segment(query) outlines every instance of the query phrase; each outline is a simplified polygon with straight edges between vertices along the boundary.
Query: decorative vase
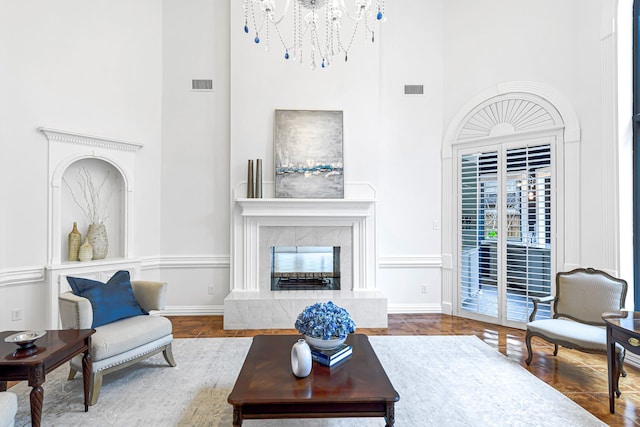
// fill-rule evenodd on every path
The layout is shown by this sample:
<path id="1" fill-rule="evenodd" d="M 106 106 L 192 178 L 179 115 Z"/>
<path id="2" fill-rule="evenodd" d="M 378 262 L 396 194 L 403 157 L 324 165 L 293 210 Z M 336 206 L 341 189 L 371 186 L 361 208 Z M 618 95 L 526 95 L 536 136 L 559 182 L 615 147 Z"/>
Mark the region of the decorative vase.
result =
<path id="1" fill-rule="evenodd" d="M 262 198 L 262 159 L 257 159 L 256 162 L 255 184 L 254 195 L 255 198 Z"/>
<path id="2" fill-rule="evenodd" d="M 253 160 L 248 160 L 248 165 L 247 186 L 247 198 L 254 198 L 254 177 Z"/>
<path id="3" fill-rule="evenodd" d="M 103 259 L 107 256 L 108 250 L 108 240 L 105 225 L 101 223 L 99 224 L 90 224 L 88 228 L 87 236 L 91 245 L 93 249 L 93 259 L 97 260 L 99 259 Z"/>
<path id="4" fill-rule="evenodd" d="M 74 222 L 72 231 L 68 234 L 68 261 L 78 261 L 78 255 L 80 247 L 82 244 L 82 238 L 81 234 L 77 229 L 77 224 L 78 223 Z"/>
<path id="5" fill-rule="evenodd" d="M 336 348 L 345 342 L 346 338 L 333 338 L 326 340 L 319 338 L 312 337 L 304 335 L 307 343 L 312 347 L 319 350 L 331 350 Z"/>
<path id="6" fill-rule="evenodd" d="M 299 339 L 293 346 L 291 352 L 291 361 L 292 371 L 295 376 L 301 378 L 308 376 L 310 374 L 312 366 L 312 360 L 311 351 L 309 346 L 304 339 Z"/>
<path id="7" fill-rule="evenodd" d="M 78 254 L 78 257 L 81 262 L 84 262 L 92 260 L 93 256 L 93 249 L 91 245 L 88 240 L 88 237 L 85 237 L 84 243 L 80 246 Z"/>

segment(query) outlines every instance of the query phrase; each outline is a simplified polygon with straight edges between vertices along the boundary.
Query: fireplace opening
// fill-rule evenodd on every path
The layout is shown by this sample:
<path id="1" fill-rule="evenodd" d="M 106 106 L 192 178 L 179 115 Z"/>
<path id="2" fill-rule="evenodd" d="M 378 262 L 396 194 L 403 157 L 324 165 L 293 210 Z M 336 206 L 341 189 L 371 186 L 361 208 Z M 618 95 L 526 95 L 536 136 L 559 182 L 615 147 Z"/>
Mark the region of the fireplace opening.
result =
<path id="1" fill-rule="evenodd" d="M 281 246 L 270 248 L 271 256 L 271 291 L 290 290 L 340 290 L 340 247 L 328 246 Z"/>

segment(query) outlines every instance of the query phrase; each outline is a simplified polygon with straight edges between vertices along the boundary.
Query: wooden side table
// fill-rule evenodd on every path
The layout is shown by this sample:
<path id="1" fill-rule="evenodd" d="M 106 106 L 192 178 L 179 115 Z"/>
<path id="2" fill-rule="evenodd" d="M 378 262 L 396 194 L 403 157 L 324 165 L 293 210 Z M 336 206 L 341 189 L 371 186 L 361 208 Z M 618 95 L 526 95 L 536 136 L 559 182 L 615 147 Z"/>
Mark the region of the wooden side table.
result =
<path id="1" fill-rule="evenodd" d="M 7 391 L 7 381 L 18 381 L 27 380 L 32 389 L 30 399 L 32 426 L 39 427 L 41 423 L 43 396 L 44 392 L 42 386 L 48 373 L 65 363 L 78 354 L 84 353 L 83 359 L 84 403 L 86 412 L 88 412 L 90 383 L 92 363 L 89 352 L 91 336 L 95 331 L 94 329 L 86 329 L 80 330 L 71 329 L 67 330 L 47 330 L 47 334 L 35 341 L 37 352 L 23 357 L 17 350 L 18 346 L 12 343 L 5 343 L 4 338 L 13 334 L 18 331 L 6 331 L 0 332 L 0 391 Z"/>
<path id="2" fill-rule="evenodd" d="M 620 396 L 618 385 L 618 381 L 622 370 L 621 362 L 616 358 L 616 343 L 620 344 L 627 350 L 640 355 L 640 312 L 633 312 L 621 311 L 615 312 L 603 313 L 602 318 L 606 324 L 607 350 L 608 378 L 608 384 L 610 411 L 611 413 L 615 413 L 615 398 Z"/>

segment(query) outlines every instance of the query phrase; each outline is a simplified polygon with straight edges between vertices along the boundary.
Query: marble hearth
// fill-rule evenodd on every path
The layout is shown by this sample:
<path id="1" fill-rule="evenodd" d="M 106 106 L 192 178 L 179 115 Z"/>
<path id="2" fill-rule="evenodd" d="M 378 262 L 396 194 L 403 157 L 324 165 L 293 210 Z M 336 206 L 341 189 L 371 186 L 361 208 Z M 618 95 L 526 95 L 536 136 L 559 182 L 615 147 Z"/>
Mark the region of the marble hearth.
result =
<path id="1" fill-rule="evenodd" d="M 369 186 L 354 188 L 345 187 L 345 199 L 254 199 L 236 198 L 233 219 L 233 254 L 231 266 L 231 291 L 224 301 L 224 329 L 292 329 L 298 314 L 307 306 L 317 302 L 331 301 L 345 308 L 350 312 L 359 328 L 387 327 L 387 298 L 376 288 L 375 201 L 373 189 Z M 340 246 L 341 290 L 308 290 L 270 291 L 270 250 L 271 246 Z"/>

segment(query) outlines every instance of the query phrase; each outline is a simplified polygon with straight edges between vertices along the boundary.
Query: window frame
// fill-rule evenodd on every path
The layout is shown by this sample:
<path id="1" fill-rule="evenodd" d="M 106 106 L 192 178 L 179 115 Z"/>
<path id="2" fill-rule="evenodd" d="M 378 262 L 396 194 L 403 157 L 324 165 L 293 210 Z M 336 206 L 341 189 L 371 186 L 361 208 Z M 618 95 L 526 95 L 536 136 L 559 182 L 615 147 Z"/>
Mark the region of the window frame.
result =
<path id="1" fill-rule="evenodd" d="M 633 96 L 633 116 L 632 114 L 633 150 L 633 237 L 634 291 L 634 307 L 640 307 L 640 199 L 640 102 L 640 90 L 639 86 L 640 80 L 640 65 L 638 65 L 640 44 L 639 36 L 640 6 L 640 1 L 634 1 L 633 6 Z"/>

